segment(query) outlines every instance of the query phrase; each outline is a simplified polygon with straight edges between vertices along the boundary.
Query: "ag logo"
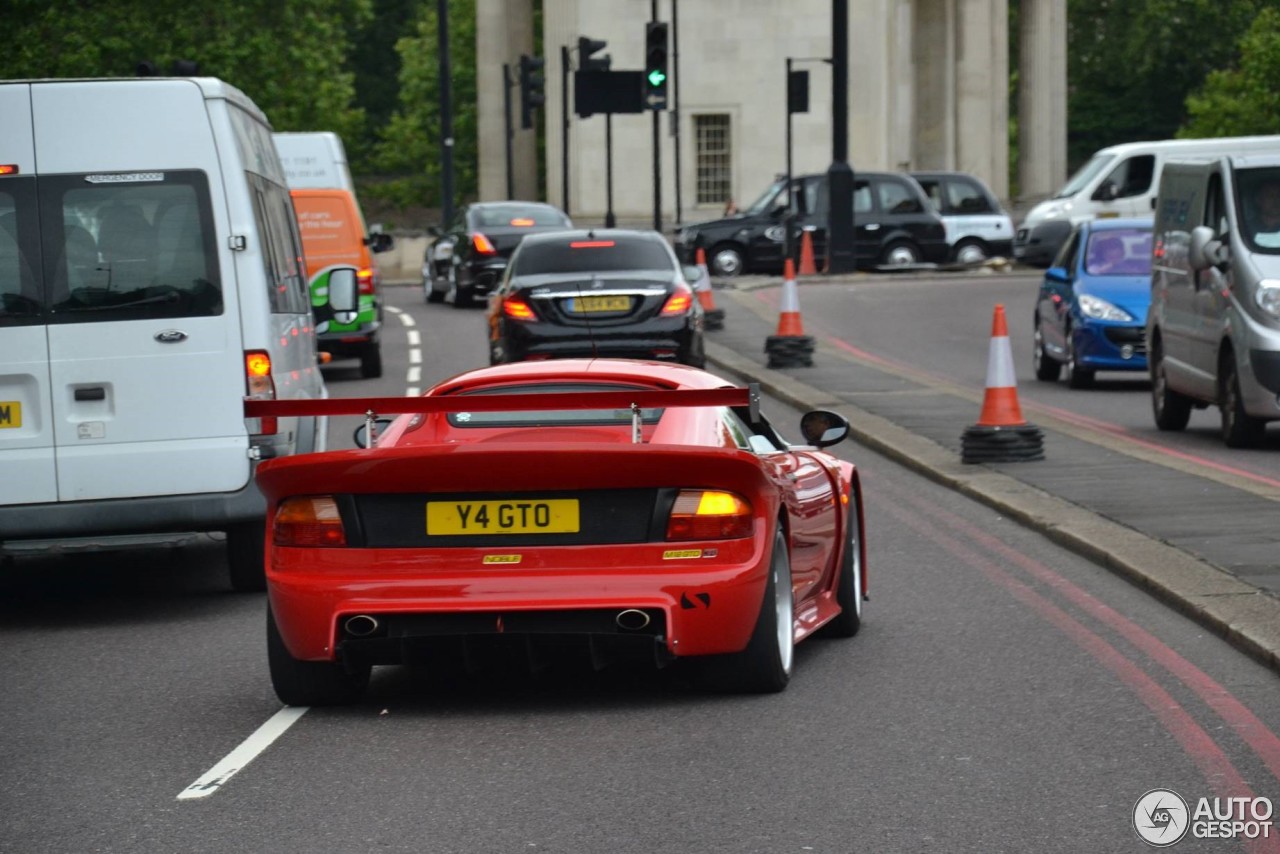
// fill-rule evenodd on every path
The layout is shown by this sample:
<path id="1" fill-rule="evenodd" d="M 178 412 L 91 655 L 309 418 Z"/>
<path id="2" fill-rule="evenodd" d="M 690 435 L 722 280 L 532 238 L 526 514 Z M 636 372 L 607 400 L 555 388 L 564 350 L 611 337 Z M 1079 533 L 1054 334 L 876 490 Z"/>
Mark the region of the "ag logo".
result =
<path id="1" fill-rule="evenodd" d="M 1155 847 L 1169 847 L 1180 841 L 1187 833 L 1190 818 L 1186 802 L 1179 794 L 1167 789 L 1153 789 L 1144 794 L 1135 805 L 1132 818 L 1134 829 L 1143 841 Z"/>

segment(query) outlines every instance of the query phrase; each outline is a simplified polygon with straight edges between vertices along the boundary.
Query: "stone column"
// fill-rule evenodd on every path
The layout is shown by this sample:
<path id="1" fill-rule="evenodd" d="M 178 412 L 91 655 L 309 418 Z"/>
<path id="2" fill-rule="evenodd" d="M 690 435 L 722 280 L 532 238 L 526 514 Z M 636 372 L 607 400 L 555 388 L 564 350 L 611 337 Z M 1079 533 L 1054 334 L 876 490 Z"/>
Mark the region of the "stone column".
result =
<path id="1" fill-rule="evenodd" d="M 1020 0 L 1019 125 L 1019 200 L 1025 203 L 1033 203 L 1052 194 L 1066 179 L 1067 95 L 1066 0 Z"/>
<path id="2" fill-rule="evenodd" d="M 956 140 L 954 168 L 977 175 L 988 183 L 998 198 L 1008 199 L 1008 11 L 1007 0 L 956 0 L 955 21 L 957 37 L 955 54 L 956 80 Z"/>
<path id="3" fill-rule="evenodd" d="M 532 130 L 520 129 L 520 119 L 518 77 L 520 54 L 533 54 L 533 29 L 532 0 L 476 0 L 477 113 L 479 169 L 478 186 L 480 200 L 507 199 L 506 168 L 506 147 L 502 69 L 503 62 L 510 66 L 513 81 L 517 84 L 511 91 L 513 136 L 512 145 L 515 198 L 537 199 L 536 127 Z"/>
<path id="4" fill-rule="evenodd" d="M 916 4 L 912 51 L 915 65 L 916 90 L 915 101 L 915 135 L 912 159 L 912 169 L 955 169 L 955 55 L 955 0 L 919 0 Z"/>

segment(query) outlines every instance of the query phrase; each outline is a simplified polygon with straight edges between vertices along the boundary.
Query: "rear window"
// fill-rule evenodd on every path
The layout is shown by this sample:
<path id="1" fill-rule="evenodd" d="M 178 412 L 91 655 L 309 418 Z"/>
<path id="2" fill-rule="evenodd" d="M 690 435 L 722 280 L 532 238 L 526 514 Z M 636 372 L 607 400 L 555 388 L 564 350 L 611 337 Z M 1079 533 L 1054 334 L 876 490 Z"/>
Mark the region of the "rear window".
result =
<path id="1" fill-rule="evenodd" d="M 536 427 L 602 425 L 630 425 L 632 418 L 631 409 L 592 409 L 462 412 L 450 412 L 447 417 L 453 427 Z M 510 386 L 466 392 L 462 395 L 571 393 L 616 392 L 631 389 L 649 391 L 654 389 L 639 386 L 610 384 L 565 383 Z M 642 424 L 656 424 L 664 410 L 660 408 L 645 408 L 641 410 Z"/>
<path id="2" fill-rule="evenodd" d="M 544 241 L 533 244 L 526 242 L 518 249 L 512 274 L 521 276 L 562 273 L 587 273 L 638 270 L 674 270 L 675 266 L 670 250 L 658 241 L 621 237 L 587 238 L 559 241 Z"/>
<path id="3" fill-rule="evenodd" d="M 569 227 L 569 220 L 559 211 L 545 206 L 517 205 L 503 205 L 494 207 L 474 208 L 471 213 L 474 225 L 479 228 L 510 227 Z"/>
<path id="4" fill-rule="evenodd" d="M 38 221 L 35 204 L 35 184 L 32 178 L 0 178 L 0 326 L 33 324 L 39 322 L 43 311 L 39 276 Z"/>

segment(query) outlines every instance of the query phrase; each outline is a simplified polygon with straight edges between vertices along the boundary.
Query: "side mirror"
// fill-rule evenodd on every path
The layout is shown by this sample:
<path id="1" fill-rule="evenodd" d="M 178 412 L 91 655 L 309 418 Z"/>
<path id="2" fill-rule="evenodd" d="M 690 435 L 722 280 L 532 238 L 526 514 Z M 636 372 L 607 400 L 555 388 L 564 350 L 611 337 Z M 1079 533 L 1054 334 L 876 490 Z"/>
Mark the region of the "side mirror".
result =
<path id="1" fill-rule="evenodd" d="M 377 253 L 385 252 L 393 248 L 394 242 L 391 235 L 381 232 L 372 232 L 366 240 L 372 252 Z"/>
<path id="2" fill-rule="evenodd" d="M 381 435 L 394 420 L 386 417 L 381 417 L 374 420 L 374 435 L 371 442 L 368 432 L 368 425 L 364 422 L 354 431 L 353 438 L 356 445 L 361 448 L 367 448 L 376 443 L 377 437 Z"/>
<path id="3" fill-rule="evenodd" d="M 692 286 L 701 280 L 702 276 L 702 268 L 695 265 L 685 265 L 681 268 L 686 283 Z"/>
<path id="4" fill-rule="evenodd" d="M 800 422 L 800 431 L 806 443 L 820 448 L 837 444 L 845 439 L 849 432 L 849 423 L 842 415 L 828 410 L 814 410 L 805 413 Z"/>
<path id="5" fill-rule="evenodd" d="M 1066 268 L 1054 266 L 1045 270 L 1045 279 L 1064 284 L 1070 282 L 1070 278 Z"/>
<path id="6" fill-rule="evenodd" d="M 1118 197 L 1118 190 L 1115 184 L 1109 180 L 1103 182 L 1094 193 L 1093 199 L 1100 201 L 1112 201 Z"/>
<path id="7" fill-rule="evenodd" d="M 1225 259 L 1225 248 L 1222 241 L 1218 240 L 1210 226 L 1196 226 L 1191 232 L 1188 250 L 1188 260 L 1192 268 L 1198 271 L 1202 271 L 1222 263 Z"/>
<path id="8" fill-rule="evenodd" d="M 440 226 L 434 225 L 429 225 L 426 230 L 428 234 L 434 237 L 438 237 L 442 236 L 444 232 Z"/>
<path id="9" fill-rule="evenodd" d="M 353 322 L 358 315 L 358 293 L 357 272 L 354 267 L 336 267 L 329 271 L 327 286 L 329 306 L 334 313 L 336 321 L 344 324 Z"/>

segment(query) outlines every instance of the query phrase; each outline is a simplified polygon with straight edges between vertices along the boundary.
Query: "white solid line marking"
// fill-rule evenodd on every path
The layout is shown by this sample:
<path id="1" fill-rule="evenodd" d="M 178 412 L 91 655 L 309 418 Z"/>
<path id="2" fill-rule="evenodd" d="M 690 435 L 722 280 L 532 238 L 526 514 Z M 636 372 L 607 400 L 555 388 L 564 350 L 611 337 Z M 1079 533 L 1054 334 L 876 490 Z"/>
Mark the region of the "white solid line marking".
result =
<path id="1" fill-rule="evenodd" d="M 420 381 L 421 373 L 421 368 L 417 366 L 411 366 L 408 370 L 406 380 L 410 383 L 417 383 Z"/>
<path id="2" fill-rule="evenodd" d="M 420 333 L 415 329 L 411 329 L 406 333 L 407 335 L 408 344 L 412 346 L 419 346 L 421 342 L 420 337 Z"/>
<path id="3" fill-rule="evenodd" d="M 203 798 L 215 793 L 233 776 L 269 747 L 272 743 L 308 711 L 309 707 L 292 707 L 286 706 L 275 714 L 221 761 L 180 793 L 176 799 L 188 799 Z"/>
<path id="4" fill-rule="evenodd" d="M 421 352 L 418 348 L 414 348 L 409 351 L 409 364 L 420 364 L 422 361 Z"/>

